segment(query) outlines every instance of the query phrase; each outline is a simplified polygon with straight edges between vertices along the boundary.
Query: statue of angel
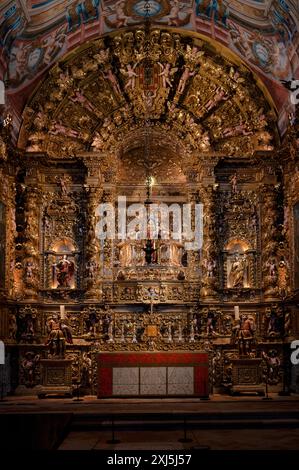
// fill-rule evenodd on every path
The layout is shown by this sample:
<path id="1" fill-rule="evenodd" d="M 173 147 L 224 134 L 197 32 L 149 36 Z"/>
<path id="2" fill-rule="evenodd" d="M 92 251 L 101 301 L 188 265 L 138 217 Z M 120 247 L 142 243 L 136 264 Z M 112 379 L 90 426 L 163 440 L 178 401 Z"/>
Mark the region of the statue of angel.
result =
<path id="1" fill-rule="evenodd" d="M 135 77 L 139 76 L 134 71 L 137 65 L 137 63 L 135 63 L 132 68 L 131 64 L 129 64 L 127 65 L 127 69 L 120 69 L 121 73 L 127 77 L 128 79 L 127 84 L 126 82 L 125 89 L 126 89 L 130 87 L 133 90 L 135 87 Z"/>
<path id="2" fill-rule="evenodd" d="M 97 133 L 96 132 L 92 142 L 91 147 L 92 147 L 96 150 L 101 150 L 104 146 L 104 141 L 100 134 Z"/>
<path id="3" fill-rule="evenodd" d="M 191 72 L 189 67 L 185 66 L 185 68 L 184 72 L 183 72 L 178 86 L 177 91 L 180 94 L 182 94 L 186 86 L 187 82 L 190 77 L 194 76 L 196 72 L 195 71 Z"/>
<path id="4" fill-rule="evenodd" d="M 207 275 L 207 277 L 214 277 L 214 271 L 216 267 L 217 264 L 216 261 L 211 258 L 207 259 L 209 260 L 205 260 L 204 265 L 206 269 Z"/>
<path id="5" fill-rule="evenodd" d="M 226 101 L 229 97 L 225 90 L 219 87 L 218 87 L 215 92 L 214 96 L 206 103 L 205 107 L 207 111 L 209 111 L 222 101 Z"/>
<path id="6" fill-rule="evenodd" d="M 164 65 L 159 62 L 158 63 L 161 69 L 161 71 L 158 75 L 162 77 L 162 80 L 163 88 L 167 88 L 167 84 L 168 85 L 171 87 L 172 87 L 172 83 L 171 83 L 170 79 L 178 69 L 177 67 L 173 68 L 171 68 L 171 64 L 169 63 L 168 63 L 165 65 Z"/>
<path id="7" fill-rule="evenodd" d="M 193 66 L 197 65 L 200 61 L 203 55 L 204 55 L 204 51 L 199 50 L 197 46 L 190 47 L 192 46 L 188 45 L 186 46 L 185 59 L 185 60 L 187 64 L 192 64 Z"/>
<path id="8" fill-rule="evenodd" d="M 99 52 L 93 56 L 97 64 L 99 64 L 99 65 L 107 63 L 109 60 L 109 56 L 110 52 L 109 48 L 105 50 L 103 49 L 99 50 Z"/>

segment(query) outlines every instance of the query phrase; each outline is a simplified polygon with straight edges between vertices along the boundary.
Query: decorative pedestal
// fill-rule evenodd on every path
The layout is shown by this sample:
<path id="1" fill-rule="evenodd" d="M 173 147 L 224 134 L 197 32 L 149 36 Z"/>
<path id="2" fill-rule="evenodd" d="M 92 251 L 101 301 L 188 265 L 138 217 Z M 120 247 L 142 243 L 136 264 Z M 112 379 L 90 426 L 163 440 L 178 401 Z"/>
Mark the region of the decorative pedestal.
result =
<path id="1" fill-rule="evenodd" d="M 72 396 L 72 389 L 71 360 L 61 359 L 56 359 L 45 359 L 40 361 L 41 365 L 41 373 L 42 383 L 40 389 L 39 387 L 38 396 L 39 398 L 43 398 L 47 395 Z"/>
<path id="2" fill-rule="evenodd" d="M 264 386 L 262 382 L 260 366 L 262 360 L 257 358 L 248 359 L 232 359 L 232 381 L 231 392 L 232 394 L 239 393 L 245 393 L 254 392 L 260 395 L 265 395 Z"/>

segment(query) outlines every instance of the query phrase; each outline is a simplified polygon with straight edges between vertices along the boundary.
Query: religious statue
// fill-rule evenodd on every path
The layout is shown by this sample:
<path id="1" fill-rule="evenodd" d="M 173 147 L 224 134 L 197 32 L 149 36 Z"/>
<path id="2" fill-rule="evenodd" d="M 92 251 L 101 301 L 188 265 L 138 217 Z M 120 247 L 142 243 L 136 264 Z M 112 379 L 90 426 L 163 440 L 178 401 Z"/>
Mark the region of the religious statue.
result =
<path id="1" fill-rule="evenodd" d="M 53 135 L 62 135 L 68 137 L 75 138 L 79 136 L 78 132 L 65 126 L 60 123 L 62 122 L 55 122 L 50 128 L 49 133 Z"/>
<path id="2" fill-rule="evenodd" d="M 195 321 L 191 320 L 190 325 L 190 331 L 189 342 L 194 342 L 195 340 L 195 333 L 194 322 Z"/>
<path id="3" fill-rule="evenodd" d="M 262 352 L 262 356 L 265 361 L 266 367 L 266 371 L 265 371 L 267 383 L 273 385 L 277 384 L 279 382 L 280 378 L 280 360 L 277 352 L 274 348 L 273 350 L 270 350 L 268 354 L 264 351 Z"/>
<path id="4" fill-rule="evenodd" d="M 191 72 L 189 68 L 185 66 L 185 69 L 182 75 L 178 85 L 177 92 L 178 94 L 182 94 L 186 86 L 187 82 L 189 78 L 195 75 L 195 71 Z"/>
<path id="5" fill-rule="evenodd" d="M 80 90 L 75 90 L 74 94 L 72 95 L 71 95 L 70 99 L 75 103 L 79 103 L 89 111 L 92 113 L 98 114 L 98 111 L 96 107 L 84 96 Z"/>
<path id="6" fill-rule="evenodd" d="M 254 319 L 252 316 L 242 315 L 240 319 L 235 322 L 237 323 L 233 326 L 232 331 L 233 342 L 237 344 L 238 346 L 240 356 L 245 356 L 250 354 L 254 337 L 256 327 Z"/>
<path id="7" fill-rule="evenodd" d="M 232 194 L 236 194 L 237 192 L 237 175 L 236 173 L 234 174 L 230 177 L 231 189 Z"/>
<path id="8" fill-rule="evenodd" d="M 71 286 L 71 282 L 73 278 L 74 274 L 74 262 L 69 260 L 68 261 L 67 255 L 62 255 L 64 256 L 61 256 L 59 261 L 53 265 L 53 277 L 54 277 L 56 273 L 57 284 L 58 282 L 57 288 L 70 288 Z"/>
<path id="9" fill-rule="evenodd" d="M 244 287 L 245 275 L 247 264 L 246 259 L 245 257 L 241 257 L 237 254 L 234 258 L 231 264 L 231 266 L 228 278 L 229 283 L 229 287 L 234 288 L 240 288 Z"/>
<path id="10" fill-rule="evenodd" d="M 145 260 L 147 264 L 151 264 L 156 263 L 156 254 L 157 250 L 154 246 L 154 242 L 152 240 L 148 239 L 147 238 L 145 247 L 143 249 L 145 253 Z"/>
<path id="11" fill-rule="evenodd" d="M 34 275 L 35 267 L 34 263 L 31 261 L 27 261 L 25 267 L 25 275 L 27 280 L 32 279 Z"/>
<path id="12" fill-rule="evenodd" d="M 95 150 L 101 150 L 104 146 L 104 141 L 100 134 L 96 132 L 93 139 L 91 146 Z"/>
<path id="13" fill-rule="evenodd" d="M 34 353 L 34 352 L 29 351 L 25 353 L 25 357 L 22 361 L 21 364 L 24 374 L 24 380 L 26 387 L 30 388 L 34 387 L 35 383 L 35 378 L 36 368 L 38 363 L 40 359 L 39 355 Z"/>
<path id="14" fill-rule="evenodd" d="M 213 109 L 216 105 L 222 101 L 226 101 L 229 97 L 223 89 L 219 87 L 220 88 L 217 88 L 213 97 L 206 103 L 205 107 L 207 111 L 209 111 Z"/>
<path id="15" fill-rule="evenodd" d="M 206 269 L 208 279 L 209 278 L 214 277 L 215 273 L 214 272 L 217 264 L 216 261 L 211 258 L 210 257 L 207 261 L 206 259 L 204 265 Z"/>
<path id="16" fill-rule="evenodd" d="M 123 240 L 118 246 L 119 250 L 119 260 L 120 264 L 122 267 L 126 267 L 130 265 L 132 261 L 132 249 L 131 242 L 127 240 Z"/>
<path id="17" fill-rule="evenodd" d="M 97 328 L 97 323 L 98 325 L 99 321 L 97 314 L 93 309 L 92 311 L 90 311 L 87 319 L 85 320 L 86 326 L 87 331 L 89 336 L 95 336 Z"/>
<path id="18" fill-rule="evenodd" d="M 85 351 L 84 351 L 82 355 L 82 363 L 81 361 L 82 369 L 81 382 L 83 386 L 88 387 L 92 386 L 92 371 L 93 373 L 92 366 L 92 360 L 89 353 Z"/>
<path id="19" fill-rule="evenodd" d="M 154 101 L 157 95 L 157 89 L 156 91 L 146 90 L 148 91 L 143 91 L 141 96 L 143 105 L 144 105 L 145 111 L 147 112 L 151 111 L 154 105 Z"/>
<path id="20" fill-rule="evenodd" d="M 10 314 L 9 317 L 9 338 L 13 340 L 16 340 L 17 338 L 17 322 L 16 315 L 14 314 Z"/>
<path id="21" fill-rule="evenodd" d="M 73 343 L 72 336 L 72 332 L 70 327 L 66 324 L 64 320 L 62 320 L 58 314 L 54 314 L 47 324 L 49 333 L 48 338 L 46 344 L 49 348 L 51 356 L 56 357 L 64 358 L 65 352 L 65 342 L 72 344 Z"/>
<path id="22" fill-rule="evenodd" d="M 159 300 L 159 294 L 157 289 L 151 286 L 147 290 L 147 295 L 150 301 L 150 313 L 153 314 L 153 305 L 155 301 Z"/>
<path id="23" fill-rule="evenodd" d="M 104 306 L 103 310 L 104 314 L 102 321 L 102 332 L 104 339 L 108 341 L 109 342 L 114 342 L 113 336 L 114 326 L 113 316 L 111 311 L 108 305 L 104 305 Z"/>
<path id="24" fill-rule="evenodd" d="M 67 196 L 68 194 L 68 183 L 72 182 L 71 181 L 71 177 L 67 176 L 64 173 L 62 176 L 56 177 L 56 181 L 60 189 L 60 192 L 62 196 Z"/>
<path id="25" fill-rule="evenodd" d="M 253 132 L 252 131 L 248 129 L 248 125 L 245 121 L 245 123 L 240 122 L 238 125 L 229 127 L 223 130 L 223 136 L 226 137 L 233 137 L 241 135 L 243 135 L 245 136 L 253 134 Z"/>
<path id="26" fill-rule="evenodd" d="M 127 88 L 131 88 L 133 90 L 135 87 L 136 76 L 137 78 L 138 74 L 134 71 L 137 65 L 137 63 L 132 67 L 131 64 L 129 64 L 127 65 L 127 69 L 120 69 L 121 73 L 126 76 L 128 80 L 125 86 L 125 91 Z"/>
<path id="27" fill-rule="evenodd" d="M 94 279 L 95 274 L 97 267 L 97 263 L 94 261 L 91 260 L 86 263 L 86 274 L 89 279 Z"/>
<path id="28" fill-rule="evenodd" d="M 162 77 L 162 84 L 163 88 L 167 89 L 167 85 L 170 87 L 172 87 L 172 82 L 171 84 L 170 77 L 179 69 L 175 68 L 171 68 L 171 64 L 169 63 L 168 63 L 165 65 L 164 65 L 159 62 L 158 63 L 159 67 L 160 65 L 161 71 L 158 75 Z"/>
<path id="29" fill-rule="evenodd" d="M 217 319 L 215 311 L 209 310 L 207 315 L 206 332 L 208 336 L 217 334 L 216 333 L 216 327 Z"/>

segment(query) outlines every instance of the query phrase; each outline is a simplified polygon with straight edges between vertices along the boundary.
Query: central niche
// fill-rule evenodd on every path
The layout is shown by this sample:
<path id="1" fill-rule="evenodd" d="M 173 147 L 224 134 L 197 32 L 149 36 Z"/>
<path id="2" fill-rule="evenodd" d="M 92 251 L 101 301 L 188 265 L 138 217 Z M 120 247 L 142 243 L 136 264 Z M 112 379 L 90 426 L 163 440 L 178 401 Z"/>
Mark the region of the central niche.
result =
<path id="1" fill-rule="evenodd" d="M 150 141 L 146 142 L 147 135 L 141 130 L 134 140 L 132 136 L 124 141 L 124 150 L 118 160 L 118 181 L 115 205 L 117 206 L 119 196 L 125 197 L 126 223 L 126 237 L 115 241 L 115 249 L 116 280 L 144 278 L 151 270 L 153 278 L 176 279 L 185 279 L 187 264 L 183 220 L 183 207 L 188 201 L 186 190 L 186 177 L 182 168 L 182 158 L 169 143 L 165 135 L 156 131 L 150 131 Z M 116 206 L 115 213 L 119 214 Z"/>

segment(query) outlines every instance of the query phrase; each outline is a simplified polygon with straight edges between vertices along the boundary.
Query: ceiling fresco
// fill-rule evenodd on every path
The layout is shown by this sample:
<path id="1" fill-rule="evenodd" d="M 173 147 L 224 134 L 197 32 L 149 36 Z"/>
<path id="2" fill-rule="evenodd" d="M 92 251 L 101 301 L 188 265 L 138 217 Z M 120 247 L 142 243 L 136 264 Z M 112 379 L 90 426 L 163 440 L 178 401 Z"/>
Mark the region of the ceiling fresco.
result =
<path id="1" fill-rule="evenodd" d="M 7 94 L 13 113 L 20 113 L 39 80 L 52 65 L 77 46 L 112 31 L 136 27 L 144 23 L 144 0 L 14 0 L 1 1 L 0 12 L 0 43 L 1 49 L 0 66 L 1 76 L 6 82 Z M 195 31 L 229 48 L 250 66 L 260 77 L 271 94 L 279 112 L 287 116 L 288 110 L 283 109 L 289 104 L 288 93 L 282 82 L 299 77 L 299 63 L 298 56 L 299 38 L 298 34 L 299 12 L 298 0 L 270 0 L 266 1 L 226 0 L 187 0 L 181 1 L 151 0 L 148 14 L 154 26 L 185 29 Z"/>

